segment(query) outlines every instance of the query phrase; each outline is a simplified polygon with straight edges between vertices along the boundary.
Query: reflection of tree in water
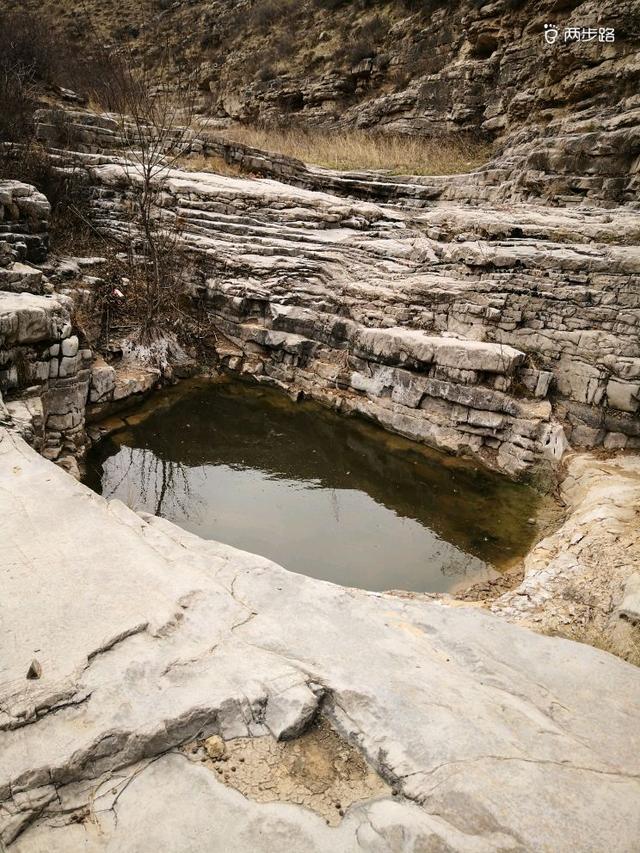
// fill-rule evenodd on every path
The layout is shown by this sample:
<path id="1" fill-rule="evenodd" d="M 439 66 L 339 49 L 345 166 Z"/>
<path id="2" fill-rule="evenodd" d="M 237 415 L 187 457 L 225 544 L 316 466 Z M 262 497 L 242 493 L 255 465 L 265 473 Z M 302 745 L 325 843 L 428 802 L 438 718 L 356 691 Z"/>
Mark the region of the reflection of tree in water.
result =
<path id="1" fill-rule="evenodd" d="M 125 483 L 128 487 L 126 503 L 134 510 L 138 500 L 159 517 L 172 513 L 167 504 L 171 504 L 181 512 L 186 519 L 195 515 L 194 509 L 202 505 L 202 500 L 196 498 L 192 490 L 189 478 L 189 467 L 180 462 L 157 457 L 152 451 L 123 445 L 117 455 L 109 460 L 112 465 L 121 468 L 120 474 L 104 497 L 109 498 L 114 497 Z"/>
<path id="2" fill-rule="evenodd" d="M 335 519 L 338 524 L 340 521 L 340 512 L 338 496 L 336 490 L 337 489 L 330 489 L 329 493 L 329 497 L 332 510 Z"/>
<path id="3" fill-rule="evenodd" d="M 274 390 L 232 385 L 199 387 L 181 397 L 178 405 L 163 406 L 147 418 L 96 449 L 97 465 L 89 465 L 89 483 L 98 491 L 109 490 L 110 494 L 145 502 L 144 509 L 180 522 L 180 518 L 195 522 L 211 514 L 221 497 L 205 485 L 212 468 L 259 472 L 259 477 L 301 484 L 304 490 L 327 490 L 328 511 L 339 527 L 349 516 L 350 499 L 342 500 L 342 492 L 366 494 L 378 505 L 429 530 L 443 543 L 434 558 L 443 577 L 466 577 L 478 571 L 480 561 L 498 566 L 518 553 L 531 539 L 532 529 L 525 520 L 535 514 L 536 500 L 530 490 L 467 464 L 428 452 L 359 420 L 344 419 L 311 403 L 294 404 Z M 199 488 L 197 477 L 202 476 L 203 488 Z M 193 489 L 200 495 L 194 502 Z"/>
<path id="4" fill-rule="evenodd" d="M 463 552 L 454 553 L 454 554 L 443 562 L 441 569 L 442 574 L 447 577 L 453 577 L 466 576 L 469 574 L 477 574 L 479 559 Z"/>
<path id="5" fill-rule="evenodd" d="M 460 550 L 456 547 L 440 538 L 438 546 L 433 552 L 432 556 L 437 559 L 440 565 L 440 572 L 445 577 L 464 577 L 477 574 L 480 569 L 485 568 L 484 562 L 475 556 Z"/>

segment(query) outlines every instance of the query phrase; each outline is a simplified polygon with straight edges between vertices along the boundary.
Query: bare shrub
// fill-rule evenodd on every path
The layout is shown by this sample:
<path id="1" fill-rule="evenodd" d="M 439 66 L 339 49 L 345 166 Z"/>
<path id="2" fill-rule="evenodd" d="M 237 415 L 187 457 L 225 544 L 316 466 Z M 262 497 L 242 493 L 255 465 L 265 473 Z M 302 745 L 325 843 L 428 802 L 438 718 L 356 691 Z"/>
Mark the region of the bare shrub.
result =
<path id="1" fill-rule="evenodd" d="M 86 242 L 90 212 L 84 171 L 71 168 L 59 168 L 46 149 L 36 142 L 28 141 L 20 144 L 8 145 L 0 150 L 0 178 L 23 181 L 34 186 L 46 196 L 51 206 L 51 213 L 49 223 L 49 232 L 52 248 L 57 252 L 77 251 L 78 245 Z"/>
<path id="2" fill-rule="evenodd" d="M 342 7 L 346 6 L 351 0 L 314 0 L 314 5 L 320 9 L 324 9 L 328 11 L 335 11 Z"/>
<path id="3" fill-rule="evenodd" d="M 27 10 L 19 10 L 0 13 L 0 66 L 4 69 L 9 68 L 32 80 L 47 83 L 54 82 L 60 66 L 59 47 L 57 40 L 53 35 L 46 19 Z"/>
<path id="4" fill-rule="evenodd" d="M 117 123 L 123 151 L 127 164 L 125 168 L 129 182 L 124 209 L 125 233 L 119 236 L 119 246 L 125 259 L 122 277 L 127 283 L 121 290 L 120 320 L 129 324 L 131 338 L 145 346 L 176 330 L 187 307 L 186 291 L 191 270 L 184 246 L 182 224 L 179 217 L 167 204 L 167 182 L 170 169 L 190 151 L 194 139 L 195 90 L 188 80 L 179 77 L 168 51 L 153 72 L 138 63 L 128 48 L 122 48 L 111 60 L 111 69 L 95 96 L 106 106 Z"/>
<path id="5" fill-rule="evenodd" d="M 27 142 L 33 138 L 33 114 L 44 94 L 58 93 L 60 87 L 70 87 L 82 96 L 101 87 L 101 82 L 109 76 L 112 64 L 110 57 L 101 52 L 93 53 L 89 44 L 81 53 L 55 26 L 55 22 L 46 17 L 45 13 L 35 14 L 25 8 L 0 13 L 0 141 Z"/>
<path id="6" fill-rule="evenodd" d="M 262 82 L 268 82 L 275 79 L 278 75 L 276 70 L 274 66 L 268 63 L 269 64 L 262 65 L 258 72 L 257 77 Z"/>
<path id="7" fill-rule="evenodd" d="M 23 140 L 31 136 L 33 132 L 33 115 L 35 108 L 35 89 L 28 78 L 24 78 L 14 71 L 6 68 L 0 68 L 0 138 L 0 142 L 15 142 Z"/>
<path id="8" fill-rule="evenodd" d="M 360 39 L 354 44 L 347 47 L 341 52 L 341 56 L 347 60 L 350 65 L 356 65 L 365 59 L 375 56 L 376 49 L 368 40 Z"/>
<path id="9" fill-rule="evenodd" d="M 250 13 L 250 17 L 253 23 L 260 27 L 268 28 L 280 22 L 292 11 L 296 4 L 296 0 L 257 0 Z"/>
<path id="10" fill-rule="evenodd" d="M 48 20 L 25 9 L 21 9 L 0 15 L 0 144 L 0 178 L 19 180 L 33 185 L 45 195 L 51 204 L 50 235 L 54 246 L 59 249 L 63 243 L 67 245 L 80 237 L 86 227 L 84 221 L 88 212 L 86 193 L 80 172 L 58 167 L 49 153 L 34 138 L 34 112 L 46 90 L 56 86 L 72 69 L 74 60 L 70 46 L 56 34 Z"/>
<path id="11" fill-rule="evenodd" d="M 0 114 L 0 141 L 20 142 L 32 134 L 32 118 L 35 107 L 39 85 L 51 83 L 55 77 L 56 59 L 52 41 L 41 19 L 25 11 L 0 13 Z"/>

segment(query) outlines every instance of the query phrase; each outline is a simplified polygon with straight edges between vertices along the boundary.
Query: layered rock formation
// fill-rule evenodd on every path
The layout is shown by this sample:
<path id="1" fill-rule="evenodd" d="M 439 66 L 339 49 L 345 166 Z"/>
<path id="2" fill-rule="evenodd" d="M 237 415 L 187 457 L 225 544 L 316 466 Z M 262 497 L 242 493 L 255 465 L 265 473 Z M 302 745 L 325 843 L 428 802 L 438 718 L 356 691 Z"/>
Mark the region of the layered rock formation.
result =
<path id="1" fill-rule="evenodd" d="M 22 182 L 3 180 L 0 185 L 0 242 L 4 245 L 0 257 L 0 290 L 11 290 L 18 273 L 24 277 L 29 270 L 17 269 L 8 261 L 19 261 L 42 262 L 46 256 L 48 245 L 48 224 L 50 205 L 45 197 L 31 186 Z M 32 292 L 40 292 L 40 278 L 35 271 L 31 271 L 32 281 L 19 289 L 28 289 Z"/>
<path id="2" fill-rule="evenodd" d="M 79 476 L 78 461 L 82 460 L 87 446 L 86 423 L 136 396 L 140 397 L 157 385 L 161 374 L 159 368 L 127 364 L 117 371 L 92 351 L 76 321 L 76 311 L 86 303 L 89 312 L 95 309 L 97 278 L 89 274 L 104 258 L 47 259 L 49 202 L 31 186 L 15 181 L 0 181 L 0 199 L 6 199 L 0 219 L 0 397 L 3 401 L 2 420 L 25 438 L 48 459 L 53 460 Z"/>
<path id="3" fill-rule="evenodd" d="M 0 244 L 0 393 L 5 399 L 5 411 L 19 431 L 48 459 L 55 459 L 77 471 L 76 460 L 85 450 L 85 407 L 88 392 L 92 351 L 82 346 L 72 327 L 73 299 L 62 294 L 55 294 L 39 268 L 18 259 L 44 260 L 48 238 L 47 231 L 49 204 L 44 196 L 29 186 L 18 182 L 0 182 L 0 199 L 5 199 Z"/>
<path id="4" fill-rule="evenodd" d="M 639 298 L 634 283 L 640 269 L 640 255 L 631 242 L 640 225 L 640 215 L 625 207 L 606 211 L 585 207 L 572 211 L 517 204 L 501 207 L 441 203 L 417 209 L 397 197 L 394 204 L 365 202 L 268 180 L 259 181 L 172 170 L 162 180 L 164 214 L 180 219 L 185 244 L 203 278 L 194 281 L 194 294 L 207 305 L 221 363 L 297 394 L 301 392 L 346 411 L 362 413 L 401 433 L 443 449 L 474 455 L 516 477 L 548 460 L 555 465 L 568 443 L 578 447 L 634 448 L 639 445 L 640 352 L 638 348 Z M 113 155 L 76 155 L 76 168 L 86 169 L 94 188 L 94 216 L 103 229 L 124 236 L 129 226 L 123 206 L 136 172 Z M 379 182 L 360 179 L 374 195 Z"/>
<path id="5" fill-rule="evenodd" d="M 16 853 L 88 851 L 376 851 L 635 851 L 640 830 L 640 770 L 636 720 L 640 709 L 639 669 L 589 646 L 531 633 L 513 620 L 627 652 L 621 642 L 638 643 L 638 459 L 570 458 L 563 490 L 569 517 L 528 556 L 522 585 L 482 607 L 433 597 L 368 593 L 293 575 L 262 558 L 192 536 L 166 522 L 100 499 L 47 460 L 74 470 L 85 444 L 85 420 L 156 384 L 160 371 L 119 371 L 86 348 L 73 321 L 74 304 L 92 310 L 98 277 L 85 275 L 77 258 L 61 262 L 83 286 L 71 292 L 57 259 L 45 268 L 47 203 L 31 187 L 0 183 L 0 480 L 0 843 Z M 430 19 L 402 4 L 274 3 L 275 17 L 256 28 L 258 4 L 193 1 L 166 5 L 148 25 L 152 37 L 164 26 L 219 119 L 304 117 L 329 127 L 340 125 L 423 134 L 479 132 L 498 141 L 492 163 L 469 175 L 427 178 L 332 172 L 205 135 L 193 139 L 192 152 L 222 156 L 263 180 L 171 169 L 158 177 L 159 217 L 179 225 L 186 255 L 196 271 L 189 288 L 211 330 L 220 367 L 376 420 L 387 428 L 518 476 L 556 475 L 567 448 L 640 449 L 640 339 L 637 58 L 630 41 L 635 3 L 506 3 L 429 3 Z M 83 174 L 95 223 L 107 234 L 131 236 L 128 212 L 136 171 L 123 155 L 114 117 L 54 108 L 40 112 L 37 129 L 59 168 Z M 301 43 L 287 55 L 313 54 L 239 88 L 236 61 L 212 61 L 201 50 L 226 44 L 244 69 L 259 37 L 266 52 L 297 18 Z M 543 23 L 571 23 L 616 27 L 616 43 L 543 45 Z M 333 7 L 332 27 L 373 41 L 364 54 L 338 57 L 325 30 L 327 4 Z M 140 33 L 133 4 L 121 13 L 134 41 Z M 238 43 L 224 29 L 233 20 Z"/>
<path id="6" fill-rule="evenodd" d="M 634 593 L 638 575 L 633 573 L 640 559 L 640 461 L 637 455 L 623 455 L 607 459 L 578 456 L 570 459 L 561 492 L 567 515 L 562 525 L 536 544 L 524 561 L 524 579 L 520 584 L 491 603 L 491 610 L 495 613 L 542 630 L 580 638 L 621 654 L 636 657 L 640 651 L 636 626 L 640 620 L 640 609 Z"/>
<path id="7" fill-rule="evenodd" d="M 608 849 L 629 853 L 637 847 L 640 776 L 634 721 L 640 709 L 639 669 L 586 646 L 535 634 L 480 611 L 343 588 L 287 572 L 264 559 L 193 536 L 160 519 L 136 514 L 118 502 L 106 503 L 5 431 L 0 434 L 0 516 L 3 520 L 0 685 L 0 832 L 10 851 L 185 851 L 265 850 L 412 851 L 434 848 L 462 851 Z M 265 764 L 280 803 L 251 800 L 251 780 L 264 776 Z M 350 772 L 354 801 L 330 800 Z M 337 818 L 321 816 L 327 795 Z M 321 727 L 300 738 L 318 714 Z M 242 753 L 238 738 L 256 739 Z M 277 752 L 273 739 L 292 744 Z"/>
<path id="8" fill-rule="evenodd" d="M 73 304 L 68 297 L 36 296 L 28 293 L 8 294 L 0 292 L 0 357 L 4 363 L 0 390 L 7 398 L 6 410 L 20 423 L 24 421 L 34 444 L 48 458 L 81 457 L 85 446 L 84 422 L 92 351 L 79 349 L 78 337 L 73 334 L 70 319 Z"/>
<path id="9" fill-rule="evenodd" d="M 638 275 L 640 215 L 630 207 L 553 209 L 541 205 L 480 203 L 487 193 L 486 173 L 438 179 L 393 179 L 377 175 L 343 175 L 234 146 L 222 146 L 228 160 L 250 161 L 252 168 L 288 181 L 237 179 L 174 170 L 161 176 L 163 215 L 177 220 L 199 273 L 193 284 L 194 296 L 207 307 L 221 363 L 298 394 L 302 392 L 343 410 L 371 416 L 388 428 L 446 450 L 471 454 L 515 477 L 557 463 L 567 445 L 615 449 L 639 447 L 640 372 Z M 66 125 L 79 146 L 102 154 L 57 152 L 59 165 L 81 171 L 92 188 L 94 219 L 103 230 L 127 238 L 130 228 L 126 210 L 135 170 L 116 154 L 120 144 L 114 119 L 77 111 L 39 116 L 39 135 L 51 143 Z M 112 368 L 98 368 L 91 401 L 110 400 L 116 383 Z M 193 142 L 199 151 L 219 145 L 205 138 Z M 453 200 L 466 194 L 466 205 Z"/>

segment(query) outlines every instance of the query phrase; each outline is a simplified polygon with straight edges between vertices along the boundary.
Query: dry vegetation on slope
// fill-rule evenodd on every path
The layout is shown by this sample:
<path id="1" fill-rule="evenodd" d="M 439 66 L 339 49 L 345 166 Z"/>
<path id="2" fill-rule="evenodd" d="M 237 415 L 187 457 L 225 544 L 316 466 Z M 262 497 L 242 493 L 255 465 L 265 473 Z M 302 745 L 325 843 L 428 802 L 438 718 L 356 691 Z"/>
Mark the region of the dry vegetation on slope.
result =
<path id="1" fill-rule="evenodd" d="M 201 110 L 207 114 L 219 112 L 209 88 L 204 96 L 197 58 L 180 40 L 186 31 L 203 31 L 202 22 L 192 16 L 196 7 L 229 8 L 229 3 L 190 4 L 182 10 L 179 3 L 168 6 L 164 15 L 160 3 L 124 4 L 116 9 L 109 3 L 94 5 L 91 0 L 52 11 L 45 2 L 36 6 L 29 0 L 19 8 L 13 0 L 0 0 L 0 16 L 4 12 L 5 32 L 19 33 L 21 64 L 33 62 L 37 72 L 33 83 L 47 86 L 61 85 L 79 91 L 98 111 L 114 108 L 103 97 L 113 70 L 105 67 L 105 46 L 111 41 L 122 43 L 126 56 L 136 63 L 144 58 L 155 62 L 155 73 L 175 83 L 174 67 L 182 67 L 179 75 L 199 97 Z M 247 117 L 247 122 L 234 121 L 221 131 L 222 138 L 290 156 L 311 164 L 341 170 L 383 170 L 395 174 L 433 175 L 466 172 L 487 162 L 491 147 L 471 134 L 430 138 L 347 127 L 312 129 L 285 104 L 286 122 Z M 344 3 L 316 0 L 293 9 L 288 0 L 261 0 L 252 4 L 246 17 L 238 19 L 236 27 L 227 26 L 221 52 L 228 52 L 222 65 L 231 85 L 235 75 L 255 76 L 263 82 L 274 78 L 273 52 L 282 50 L 281 31 L 287 28 L 289 17 L 311 16 L 314 31 L 329 17 L 352 15 L 359 38 L 354 45 L 342 36 L 349 27 L 342 26 L 330 35 L 325 32 L 321 39 L 341 42 L 326 58 L 347 67 L 366 52 L 364 43 L 375 44 L 399 12 L 406 16 L 412 5 L 408 1 L 393 5 L 363 3 L 347 9 Z M 291 71 L 315 73 L 318 63 L 300 50 L 295 57 L 287 51 L 279 58 L 280 73 L 287 73 L 287 61 L 291 60 Z M 236 57 L 231 49 L 243 32 L 250 44 L 262 34 L 266 36 L 248 60 L 245 51 Z M 185 167 L 229 171 L 219 160 L 198 158 L 195 162 L 185 162 Z M 202 57 L 208 55 L 210 32 L 204 28 L 205 35 L 194 41 Z M 386 17 L 368 13 L 372 4 L 384 9 Z M 27 33 L 35 33 L 31 45 L 24 44 Z M 183 68 L 188 56 L 190 72 Z M 255 74 L 252 70 L 257 61 L 260 66 Z M 52 34 L 50 38 L 43 38 L 44 31 Z M 425 15 L 424 7 L 417 21 Z"/>
<path id="2" fill-rule="evenodd" d="M 92 40 L 129 49 L 138 63 L 157 68 L 170 53 L 166 78 L 187 77 L 198 96 L 199 109 L 230 133 L 238 127 L 297 128 L 292 133 L 255 137 L 265 145 L 319 164 L 350 168 L 389 168 L 394 172 L 460 172 L 483 161 L 485 150 L 457 151 L 447 144 L 452 137 L 497 142 L 496 154 L 519 145 L 519 156 L 529 162 L 531 175 L 559 170 L 571 176 L 571 188 L 558 184 L 543 190 L 569 197 L 585 192 L 578 179 L 585 174 L 585 157 L 603 158 L 592 171 L 611 179 L 600 195 L 626 200 L 627 176 L 636 157 L 631 138 L 602 141 L 577 138 L 575 144 L 545 142 L 536 149 L 535 140 L 606 130 L 619 134 L 632 123 L 640 71 L 636 58 L 640 28 L 636 0 L 562 0 L 494 0 L 392 0 L 84 0 L 62 3 L 52 0 L 0 0 L 0 10 L 25 9 L 46 17 L 69 39 L 77 56 L 90 58 Z M 574 22 L 615 27 L 615 44 L 573 44 L 544 49 L 543 27 L 550 19 L 560 26 Z M 409 152 L 406 142 L 386 150 L 377 140 L 359 135 L 340 138 L 334 135 L 347 129 L 402 137 L 437 138 L 439 144 L 429 151 Z M 298 132 L 304 127 L 331 134 L 330 140 Z M 444 163 L 438 156 L 446 141 Z"/>
<path id="3" fill-rule="evenodd" d="M 468 172 L 486 162 L 490 153 L 490 145 L 465 138 L 452 138 L 445 141 L 408 136 L 376 134 L 364 131 L 344 129 L 332 132 L 308 130 L 301 126 L 285 128 L 263 126 L 255 127 L 235 124 L 220 134 L 225 138 L 257 148 L 294 157 L 307 163 L 338 170 L 383 170 L 400 175 L 438 175 Z"/>
<path id="4" fill-rule="evenodd" d="M 86 0 L 76 3 L 60 3 L 55 0 L 0 0 L 0 9 L 26 9 L 45 17 L 80 50 L 86 50 L 94 32 L 106 43 L 125 44 L 147 63 L 157 63 L 166 45 L 170 47 L 176 68 L 191 77 L 210 113 L 250 123 L 280 123 L 300 114 L 314 126 L 333 127 L 345 111 L 373 97 L 402 93 L 417 77 L 443 69 L 450 58 L 450 49 L 460 17 L 482 5 L 478 0 L 456 0 L 452 5 L 440 0 L 203 0 L 143 0 L 139 3 L 128 0 Z M 500 0 L 509 14 L 523 2 Z M 464 132 L 476 129 L 472 120 L 459 129 Z"/>

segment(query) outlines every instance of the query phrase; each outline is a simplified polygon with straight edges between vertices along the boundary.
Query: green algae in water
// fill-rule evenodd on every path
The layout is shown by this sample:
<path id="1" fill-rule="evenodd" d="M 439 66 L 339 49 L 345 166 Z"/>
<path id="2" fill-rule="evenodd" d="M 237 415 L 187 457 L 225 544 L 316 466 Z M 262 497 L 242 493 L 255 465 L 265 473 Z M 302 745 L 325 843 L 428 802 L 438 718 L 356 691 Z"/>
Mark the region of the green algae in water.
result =
<path id="1" fill-rule="evenodd" d="M 87 462 L 86 483 L 107 498 L 118 498 L 134 508 L 161 515 L 190 531 L 268 557 L 291 570 L 341 584 L 374 590 L 397 589 L 438 592 L 488 577 L 509 566 L 526 553 L 536 532 L 528 520 L 536 514 L 540 498 L 533 490 L 473 464 L 429 450 L 356 418 L 345 418 L 312 402 L 294 403 L 278 391 L 237 381 L 209 382 L 196 381 L 165 391 L 127 421 L 126 427 L 92 449 Z"/>

